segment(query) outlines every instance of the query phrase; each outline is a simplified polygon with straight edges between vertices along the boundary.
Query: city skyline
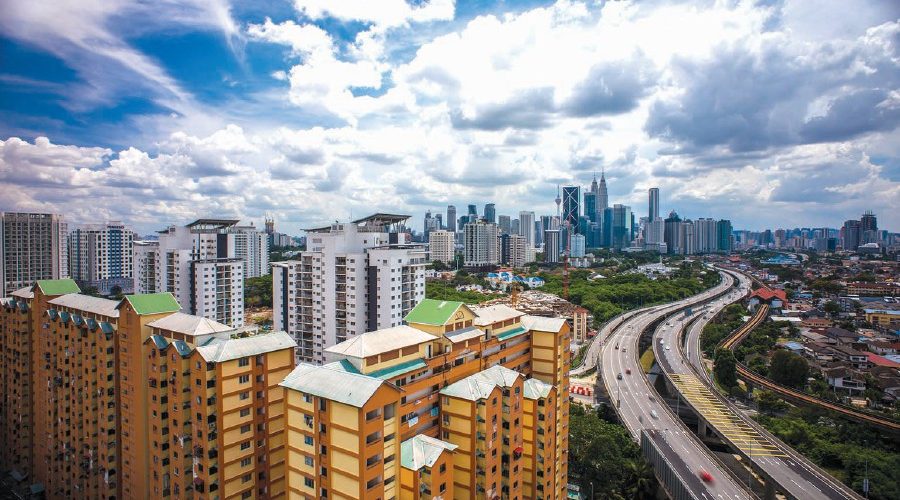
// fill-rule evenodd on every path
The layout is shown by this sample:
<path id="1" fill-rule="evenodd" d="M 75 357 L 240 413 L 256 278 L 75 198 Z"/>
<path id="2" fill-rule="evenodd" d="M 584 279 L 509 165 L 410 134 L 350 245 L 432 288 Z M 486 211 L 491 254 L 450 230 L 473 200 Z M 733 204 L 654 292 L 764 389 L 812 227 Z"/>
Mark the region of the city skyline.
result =
<path id="1" fill-rule="evenodd" d="M 270 211 L 287 232 L 374 211 L 415 214 L 480 200 L 496 203 L 500 214 L 526 209 L 553 215 L 556 185 L 588 186 L 595 170 L 605 172 L 611 201 L 644 208 L 648 187 L 659 187 L 661 214 L 673 209 L 690 217 L 714 215 L 732 220 L 735 228 L 838 226 L 868 209 L 879 213 L 882 226 L 896 231 L 900 222 L 900 162 L 896 68 L 899 7 L 893 2 L 868 2 L 848 11 L 844 3 L 717 4 L 701 9 L 674 2 L 546 3 L 394 3 L 388 9 L 325 5 L 311 0 L 243 5 L 218 0 L 151 7 L 116 3 L 89 9 L 39 9 L 29 2 L 10 2 L 0 23 L 4 56 L 0 92 L 0 206 L 3 210 L 64 213 L 72 221 L 123 220 L 142 234 L 161 229 L 160 221 L 185 223 L 198 214 L 258 222 Z"/>

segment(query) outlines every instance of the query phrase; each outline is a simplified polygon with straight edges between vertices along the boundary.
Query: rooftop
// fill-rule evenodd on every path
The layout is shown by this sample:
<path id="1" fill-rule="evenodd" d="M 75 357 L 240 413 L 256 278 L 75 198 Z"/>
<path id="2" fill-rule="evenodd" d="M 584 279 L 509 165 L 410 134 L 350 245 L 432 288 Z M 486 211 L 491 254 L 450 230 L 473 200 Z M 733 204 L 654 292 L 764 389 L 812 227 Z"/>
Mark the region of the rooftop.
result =
<path id="1" fill-rule="evenodd" d="M 54 280 L 38 280 L 36 285 L 44 295 L 61 295 L 74 293 L 78 293 L 81 291 L 75 281 L 70 279 L 58 279 Z"/>
<path id="2" fill-rule="evenodd" d="M 34 295 L 33 291 L 33 287 L 24 287 L 14 291 L 10 294 L 11 296 L 26 299 L 31 299 Z"/>
<path id="3" fill-rule="evenodd" d="M 360 408 L 368 401 L 381 386 L 386 384 L 391 387 L 396 387 L 391 384 L 380 379 L 337 369 L 329 366 L 319 366 L 303 363 L 295 368 L 279 385 L 288 388 Z"/>
<path id="4" fill-rule="evenodd" d="M 412 346 L 435 340 L 434 336 L 406 325 L 398 326 L 364 333 L 340 343 L 325 349 L 328 353 L 358 358 L 363 358 Z"/>
<path id="5" fill-rule="evenodd" d="M 473 307 L 472 310 L 477 315 L 474 324 L 478 326 L 484 326 L 524 316 L 524 313 L 503 304 L 498 304 L 485 307 Z"/>
<path id="6" fill-rule="evenodd" d="M 546 398 L 550 393 L 554 386 L 540 380 L 532 378 L 533 379 L 527 379 L 524 383 L 524 397 L 530 399 Z"/>
<path id="7" fill-rule="evenodd" d="M 432 468 L 442 452 L 455 450 L 459 446 L 434 438 L 421 434 L 413 437 L 401 443 L 401 466 L 407 469 L 416 471 L 424 467 Z"/>
<path id="8" fill-rule="evenodd" d="M 47 303 L 57 306 L 65 307 L 104 316 L 115 317 L 119 317 L 119 312 L 117 308 L 119 301 L 95 297 L 78 293 L 72 293 L 53 298 Z"/>
<path id="9" fill-rule="evenodd" d="M 200 218 L 186 225 L 188 228 L 215 229 L 221 229 L 236 225 L 241 221 L 233 219 L 205 218 Z"/>
<path id="10" fill-rule="evenodd" d="M 500 387 L 501 388 L 511 387 L 522 374 L 501 365 L 496 365 L 487 369 L 469 376 L 450 385 L 442 389 L 440 394 L 475 401 L 489 397 L 494 388 Z"/>
<path id="11" fill-rule="evenodd" d="M 444 325 L 457 310 L 464 305 L 462 302 L 437 300 L 433 299 L 422 299 L 407 315 L 404 319 L 407 323 L 416 323 L 432 325 Z"/>
<path id="12" fill-rule="evenodd" d="M 354 224 L 371 223 L 378 225 L 386 225 L 400 223 L 407 220 L 412 216 L 396 214 L 377 213 L 366 217 L 352 221 Z"/>
<path id="13" fill-rule="evenodd" d="M 257 355 L 289 348 L 297 347 L 296 341 L 284 331 L 274 332 L 233 339 L 212 339 L 205 345 L 196 348 L 197 352 L 208 362 L 224 362 L 244 357 Z"/>
<path id="14" fill-rule="evenodd" d="M 148 326 L 159 329 L 174 332 L 195 336 L 205 335 L 224 332 L 232 330 L 229 326 L 204 317 L 177 312 L 148 323 Z"/>
<path id="15" fill-rule="evenodd" d="M 161 292 L 160 293 L 133 295 L 126 295 L 124 300 L 129 302 L 136 312 L 140 315 L 145 315 L 176 312 L 179 311 L 180 307 L 173 294 L 169 292 Z"/>
<path id="16" fill-rule="evenodd" d="M 522 325 L 527 329 L 532 331 L 551 332 L 558 332 L 562 330 L 566 322 L 566 318 L 534 316 L 526 315 L 521 318 Z"/>
<path id="17" fill-rule="evenodd" d="M 477 327 L 468 327 L 465 328 L 445 333 L 444 337 L 451 342 L 454 343 L 462 342 L 470 339 L 477 338 L 485 333 Z"/>

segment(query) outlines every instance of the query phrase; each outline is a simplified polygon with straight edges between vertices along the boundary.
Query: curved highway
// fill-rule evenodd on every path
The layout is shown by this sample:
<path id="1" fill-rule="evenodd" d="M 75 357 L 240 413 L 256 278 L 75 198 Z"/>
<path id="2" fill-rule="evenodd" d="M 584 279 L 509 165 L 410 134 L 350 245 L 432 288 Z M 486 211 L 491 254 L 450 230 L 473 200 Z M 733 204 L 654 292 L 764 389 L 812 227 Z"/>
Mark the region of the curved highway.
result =
<path id="1" fill-rule="evenodd" d="M 654 335 L 653 348 L 659 366 L 688 403 L 716 431 L 719 436 L 752 462 L 755 470 L 761 470 L 767 479 L 777 484 L 777 488 L 793 498 L 802 499 L 837 499 L 860 498 L 857 494 L 813 464 L 807 459 L 769 433 L 759 424 L 742 413 L 735 405 L 718 393 L 709 377 L 703 364 L 700 348 L 700 335 L 704 326 L 720 311 L 730 303 L 737 300 L 749 290 L 749 278 L 739 273 L 739 292 L 734 292 L 710 304 L 710 308 L 690 324 L 687 330 L 685 347 L 681 348 L 680 339 L 685 317 L 671 317 L 661 324 Z"/>
<path id="2" fill-rule="evenodd" d="M 705 446 L 658 397 L 641 369 L 638 359 L 638 347 L 640 334 L 655 321 L 682 308 L 711 300 L 727 291 L 733 284 L 733 278 L 725 273 L 721 283 L 712 289 L 684 300 L 647 310 L 638 311 L 611 330 L 609 340 L 600 349 L 601 367 L 601 377 L 622 421 L 634 438 L 639 440 L 642 429 L 654 430 L 674 452 L 671 465 L 680 477 L 696 479 L 705 470 L 713 476 L 713 482 L 693 481 L 692 493 L 699 499 L 747 499 L 747 491 L 728 474 Z M 703 491 L 693 491 L 699 487 Z"/>

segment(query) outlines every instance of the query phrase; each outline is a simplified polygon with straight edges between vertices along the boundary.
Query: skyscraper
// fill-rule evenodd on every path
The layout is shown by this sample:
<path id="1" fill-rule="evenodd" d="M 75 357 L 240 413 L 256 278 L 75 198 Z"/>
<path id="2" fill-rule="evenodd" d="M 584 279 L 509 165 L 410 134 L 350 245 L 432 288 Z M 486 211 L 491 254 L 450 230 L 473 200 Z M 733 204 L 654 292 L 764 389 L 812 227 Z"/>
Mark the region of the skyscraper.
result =
<path id="1" fill-rule="evenodd" d="M 494 203 L 486 203 L 484 210 L 484 217 L 487 222 L 494 223 L 496 222 L 496 209 Z"/>
<path id="2" fill-rule="evenodd" d="M 535 214 L 531 211 L 521 211 L 519 215 L 519 234 L 525 237 L 526 245 L 531 248 L 535 247 L 534 228 Z"/>
<path id="3" fill-rule="evenodd" d="M 723 219 L 717 222 L 717 252 L 731 253 L 733 245 L 732 240 L 732 226 L 730 220 Z"/>
<path id="4" fill-rule="evenodd" d="M 470 216 L 475 216 L 477 219 L 477 205 L 473 204 L 469 204 L 468 207 L 468 213 L 466 213 Z"/>
<path id="5" fill-rule="evenodd" d="M 565 186 L 562 191 L 563 201 L 562 210 L 563 208 L 562 220 L 577 232 L 578 220 L 580 213 L 580 187 L 576 186 Z"/>
<path id="6" fill-rule="evenodd" d="M 59 214 L 0 212 L 0 297 L 5 297 L 13 291 L 20 288 L 33 285 L 37 280 L 67 278 L 69 274 L 67 236 L 67 225 Z"/>
<path id="7" fill-rule="evenodd" d="M 664 237 L 667 248 L 668 254 L 679 254 L 683 252 L 683 248 L 681 228 L 681 219 L 674 210 L 670 212 L 669 217 L 664 220 Z"/>
<path id="8" fill-rule="evenodd" d="M 447 230 L 451 232 L 457 232 L 457 224 L 456 207 L 453 205 L 448 205 L 446 214 L 447 226 Z"/>
<path id="9" fill-rule="evenodd" d="M 545 230 L 544 235 L 544 263 L 558 263 L 560 260 L 560 230 L 556 229 Z"/>
<path id="10" fill-rule="evenodd" d="M 860 234 L 861 222 L 858 220 L 846 220 L 841 230 L 843 242 L 842 246 L 845 251 L 855 251 L 860 245 Z"/>
<path id="11" fill-rule="evenodd" d="M 597 207 L 597 193 L 594 191 L 588 191 L 583 194 L 584 203 L 583 216 L 592 222 L 597 222 L 598 218 Z M 591 185 L 596 187 L 596 181 Z"/>
<path id="12" fill-rule="evenodd" d="M 631 207 L 619 204 L 615 204 L 612 209 L 612 237 L 611 246 L 615 248 L 622 249 L 629 246 L 633 238 L 633 229 L 631 213 Z"/>
<path id="13" fill-rule="evenodd" d="M 498 223 L 501 234 L 511 234 L 511 220 L 510 216 L 506 215 L 500 215 L 498 218 Z"/>
<path id="14" fill-rule="evenodd" d="M 879 239 L 877 223 L 877 219 L 872 211 L 866 211 L 862 216 L 860 220 L 860 245 L 871 243 L 878 243 Z"/>
<path id="15" fill-rule="evenodd" d="M 659 217 L 659 188 L 654 187 L 649 189 L 649 206 L 648 217 L 650 221 L 652 221 Z"/>
<path id="16" fill-rule="evenodd" d="M 598 211 L 605 209 L 609 207 L 608 200 L 608 196 L 607 185 L 605 179 L 605 171 L 601 173 L 601 178 L 598 187 L 597 207 Z"/>

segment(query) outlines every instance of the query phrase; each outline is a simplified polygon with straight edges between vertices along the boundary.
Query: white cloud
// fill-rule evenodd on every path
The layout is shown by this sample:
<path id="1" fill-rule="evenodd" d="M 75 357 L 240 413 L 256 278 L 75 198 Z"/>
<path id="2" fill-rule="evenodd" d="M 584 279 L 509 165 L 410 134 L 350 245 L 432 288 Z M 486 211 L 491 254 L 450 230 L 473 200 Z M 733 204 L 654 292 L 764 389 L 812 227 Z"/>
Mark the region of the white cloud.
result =
<path id="1" fill-rule="evenodd" d="M 357 0 L 346 0 L 337 2 L 326 0 L 294 0 L 294 5 L 297 11 L 315 20 L 329 17 L 344 21 L 356 21 L 374 24 L 385 28 L 401 26 L 411 22 L 423 22 L 445 20 L 452 20 L 454 16 L 455 4 L 454 0 L 430 0 L 415 6 L 411 5 L 405 0 L 385 0 L 379 1 Z"/>

